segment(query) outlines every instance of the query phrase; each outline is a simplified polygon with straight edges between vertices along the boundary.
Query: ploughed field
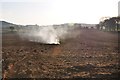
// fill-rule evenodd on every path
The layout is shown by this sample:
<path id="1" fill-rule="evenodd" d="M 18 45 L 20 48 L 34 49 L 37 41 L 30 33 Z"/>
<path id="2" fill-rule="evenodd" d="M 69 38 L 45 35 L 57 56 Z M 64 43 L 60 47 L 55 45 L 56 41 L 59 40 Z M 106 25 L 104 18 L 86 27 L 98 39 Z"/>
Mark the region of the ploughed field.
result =
<path id="1" fill-rule="evenodd" d="M 91 29 L 79 29 L 80 33 L 79 36 L 75 37 L 76 38 L 71 38 L 61 41 L 61 44 L 57 45 L 48 44 L 44 44 L 36 42 L 32 42 L 25 40 L 20 39 L 18 35 L 12 32 L 13 33 L 4 33 L 2 36 L 2 55 L 3 61 L 2 68 L 3 66 L 2 73 L 4 78 L 118 78 L 118 74 L 120 73 L 119 59 L 119 55 L 118 50 L 119 49 L 118 44 L 118 33 L 114 32 L 105 32 L 97 30 Z"/>

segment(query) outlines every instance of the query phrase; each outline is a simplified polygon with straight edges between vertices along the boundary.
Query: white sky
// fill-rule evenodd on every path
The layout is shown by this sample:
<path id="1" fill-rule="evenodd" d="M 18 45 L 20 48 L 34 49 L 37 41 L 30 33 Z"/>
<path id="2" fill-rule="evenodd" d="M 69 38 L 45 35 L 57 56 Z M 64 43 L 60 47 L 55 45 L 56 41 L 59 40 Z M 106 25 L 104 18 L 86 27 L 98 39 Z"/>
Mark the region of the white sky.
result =
<path id="1" fill-rule="evenodd" d="M 108 16 L 112 17 L 114 16 L 118 16 L 118 4 L 119 0 L 3 0 L 5 1 L 0 1 L 0 20 L 3 20 L 18 24 L 24 24 L 22 25 L 30 24 L 47 25 L 53 24 L 70 23 L 99 23 L 100 18 L 103 17 Z"/>

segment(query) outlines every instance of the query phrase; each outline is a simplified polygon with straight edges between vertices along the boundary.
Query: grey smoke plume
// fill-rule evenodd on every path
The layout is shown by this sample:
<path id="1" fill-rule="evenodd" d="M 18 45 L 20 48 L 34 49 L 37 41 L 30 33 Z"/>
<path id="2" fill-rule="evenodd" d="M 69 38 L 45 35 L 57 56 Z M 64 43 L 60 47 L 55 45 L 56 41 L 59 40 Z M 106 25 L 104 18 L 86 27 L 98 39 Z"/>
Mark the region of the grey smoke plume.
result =
<path id="1" fill-rule="evenodd" d="M 60 44 L 60 40 L 64 40 L 64 39 L 76 37 L 79 33 L 74 31 L 75 28 L 72 26 L 61 26 L 57 27 L 51 26 L 38 26 L 34 27 L 36 26 L 30 27 L 32 26 L 29 26 L 21 28 L 18 32 L 19 36 L 23 39 L 26 39 L 30 41 L 43 43 L 48 44 Z"/>

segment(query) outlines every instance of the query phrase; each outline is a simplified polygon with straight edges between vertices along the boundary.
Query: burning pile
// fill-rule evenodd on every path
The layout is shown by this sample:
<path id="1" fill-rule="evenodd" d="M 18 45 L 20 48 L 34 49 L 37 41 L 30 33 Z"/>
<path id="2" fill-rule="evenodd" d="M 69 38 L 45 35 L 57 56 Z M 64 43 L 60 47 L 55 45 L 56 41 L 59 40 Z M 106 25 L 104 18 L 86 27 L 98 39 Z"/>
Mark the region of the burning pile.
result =
<path id="1" fill-rule="evenodd" d="M 75 28 L 71 27 L 65 26 L 67 27 L 63 26 L 65 27 L 60 26 L 60 27 L 47 26 L 41 27 L 43 26 L 35 27 L 31 27 L 27 26 L 29 27 L 20 28 L 22 29 L 18 31 L 19 36 L 23 39 L 26 39 L 30 41 L 43 43 L 48 44 L 60 44 L 60 40 L 61 40 L 65 39 L 69 37 L 73 37 L 72 33 L 74 29 Z M 75 37 L 77 35 L 75 34 L 74 34 Z"/>

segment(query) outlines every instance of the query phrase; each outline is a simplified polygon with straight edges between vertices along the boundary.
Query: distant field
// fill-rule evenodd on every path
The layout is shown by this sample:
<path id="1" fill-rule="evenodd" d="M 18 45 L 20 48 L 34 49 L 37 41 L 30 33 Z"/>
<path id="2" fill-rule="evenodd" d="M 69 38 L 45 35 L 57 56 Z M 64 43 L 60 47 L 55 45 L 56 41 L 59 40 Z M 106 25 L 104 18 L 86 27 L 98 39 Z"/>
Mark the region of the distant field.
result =
<path id="1" fill-rule="evenodd" d="M 119 59 L 118 48 L 119 50 L 118 43 L 119 38 L 118 40 L 118 34 L 120 34 L 120 33 L 114 32 L 105 32 L 93 29 L 78 29 L 76 30 L 81 32 L 80 33 L 76 38 L 73 38 L 67 39 L 63 41 L 62 40 L 60 45 L 52 45 L 39 43 L 33 42 L 28 42 L 30 41 L 20 39 L 18 35 L 14 33 L 3 34 L 2 37 L 2 42 L 3 40 L 2 47 L 2 56 L 4 60 L 3 63 L 2 68 L 3 66 L 3 71 L 2 73 L 4 78 L 101 78 L 101 79 L 105 78 L 109 78 L 112 80 L 112 78 L 118 78 L 118 74 L 120 73 Z"/>

